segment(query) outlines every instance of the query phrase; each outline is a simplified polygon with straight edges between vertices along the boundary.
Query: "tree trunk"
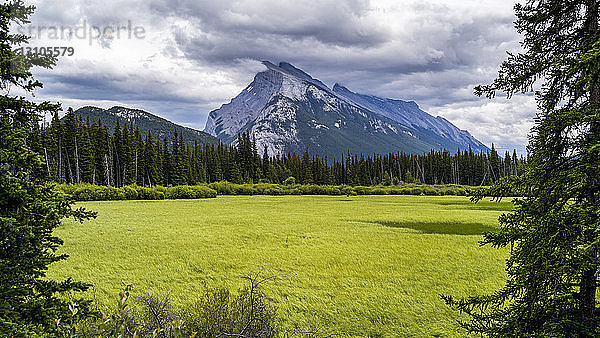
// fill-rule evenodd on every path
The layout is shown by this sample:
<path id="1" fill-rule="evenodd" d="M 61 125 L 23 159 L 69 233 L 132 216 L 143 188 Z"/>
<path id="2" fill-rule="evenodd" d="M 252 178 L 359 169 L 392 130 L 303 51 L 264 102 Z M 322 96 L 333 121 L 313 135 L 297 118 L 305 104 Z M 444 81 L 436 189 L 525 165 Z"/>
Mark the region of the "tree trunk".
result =
<path id="1" fill-rule="evenodd" d="M 65 149 L 65 152 L 67 163 L 69 178 L 69 183 L 71 184 L 75 183 L 73 181 L 73 175 L 68 152 L 68 149 Z"/>
<path id="2" fill-rule="evenodd" d="M 106 185 L 112 186 L 111 181 L 111 176 L 109 162 L 108 154 L 105 154 L 105 175 Z"/>
<path id="3" fill-rule="evenodd" d="M 79 160 L 79 156 L 77 144 L 77 137 L 76 132 L 78 131 L 75 131 L 75 143 L 74 141 L 75 147 L 75 169 L 76 173 L 75 175 L 76 183 L 79 184 L 80 182 L 80 175 Z"/>
<path id="4" fill-rule="evenodd" d="M 46 166 L 47 167 L 48 177 L 51 178 L 51 172 L 48 157 L 46 146 L 44 144 L 44 151 Z"/>
<path id="5" fill-rule="evenodd" d="M 138 176 L 138 153 L 136 149 L 135 156 L 135 174 L 134 180 L 137 184 Z"/>
<path id="6" fill-rule="evenodd" d="M 593 267 L 583 271 L 582 278 L 580 285 L 581 301 L 581 311 L 584 318 L 591 320 L 594 318 L 594 313 L 596 305 L 596 291 L 597 287 L 596 278 L 597 269 Z M 586 7 L 586 24 L 589 37 L 596 36 L 598 29 L 598 5 L 596 0 L 587 0 Z M 589 101 L 593 109 L 600 107 L 600 88 L 596 77 L 590 87 L 590 97 Z M 593 183 L 588 181 L 586 185 L 590 185 L 587 196 L 588 201 L 593 205 L 597 204 L 596 197 L 596 190 Z M 590 129 L 590 135 L 592 141 L 600 134 L 600 127 L 598 123 L 592 122 Z M 593 243 L 595 239 L 594 229 L 586 229 L 584 235 L 585 243 Z M 597 250 L 593 249 L 592 253 L 594 261 L 591 265 L 595 265 L 598 256 Z M 595 176 L 591 176 L 591 180 L 595 180 Z M 595 162 L 599 162 L 596 158 Z M 594 175 L 593 171 L 591 174 Z"/>
<path id="7" fill-rule="evenodd" d="M 64 183 L 63 180 L 63 173 L 62 152 L 61 141 L 59 138 L 58 147 L 58 161 L 57 174 L 59 183 Z"/>

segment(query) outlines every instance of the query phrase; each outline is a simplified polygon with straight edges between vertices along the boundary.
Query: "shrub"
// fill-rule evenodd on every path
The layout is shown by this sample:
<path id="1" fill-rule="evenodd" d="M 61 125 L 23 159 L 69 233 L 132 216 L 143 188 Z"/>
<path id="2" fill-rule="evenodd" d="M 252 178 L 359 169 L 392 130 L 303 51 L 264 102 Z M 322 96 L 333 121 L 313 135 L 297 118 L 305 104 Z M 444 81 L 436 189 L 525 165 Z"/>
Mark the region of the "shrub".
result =
<path id="1" fill-rule="evenodd" d="M 165 198 L 165 193 L 157 188 L 139 187 L 138 188 L 138 199 L 147 200 L 161 200 Z"/>
<path id="2" fill-rule="evenodd" d="M 372 195 L 387 195 L 389 194 L 389 190 L 388 188 L 374 187 L 376 188 L 371 188 L 370 193 Z"/>
<path id="3" fill-rule="evenodd" d="M 85 184 L 87 185 L 78 186 L 74 190 L 66 189 L 65 193 L 70 194 L 74 197 L 73 198 L 79 201 L 86 201 L 103 200 L 104 198 L 101 190 L 94 186 Z M 71 192 L 67 191 L 71 190 Z"/>
<path id="4" fill-rule="evenodd" d="M 176 333 L 182 333 L 182 322 L 179 315 L 173 311 L 169 296 L 161 297 L 154 295 L 146 294 L 135 299 L 135 303 L 137 306 L 134 311 L 135 330 L 139 336 L 166 337 L 183 336 Z"/>
<path id="5" fill-rule="evenodd" d="M 406 187 L 390 187 L 388 190 L 389 194 L 392 195 L 411 195 L 411 192 L 410 188 Z"/>
<path id="6" fill-rule="evenodd" d="M 232 294 L 226 289 L 209 289 L 192 305 L 184 310 L 184 329 L 188 332 L 196 332 L 201 337 L 237 336 L 244 337 L 278 337 L 277 325 L 276 310 L 267 300 L 264 294 L 258 288 L 247 287 L 239 290 L 237 294 Z"/>
<path id="7" fill-rule="evenodd" d="M 230 183 L 226 181 L 221 181 L 223 182 L 214 182 L 209 184 L 208 187 L 214 190 L 220 195 L 235 195 L 236 186 L 238 185 L 231 183 Z"/>
<path id="8" fill-rule="evenodd" d="M 174 310 L 169 298 L 146 294 L 135 299 L 132 308 L 128 303 L 132 286 L 127 284 L 119 296 L 116 309 L 106 318 L 99 322 L 92 322 L 87 328 L 75 332 L 69 336 L 84 337 L 219 337 L 224 336 L 247 337 L 276 337 L 290 333 L 280 330 L 275 308 L 261 290 L 260 284 L 272 278 L 258 280 L 258 276 L 248 277 L 249 285 L 239 290 L 234 294 L 223 288 L 206 289 L 197 299 L 193 299 L 190 305 Z"/>
<path id="9" fill-rule="evenodd" d="M 123 193 L 125 201 L 126 200 L 134 200 L 138 199 L 138 195 L 137 190 L 135 185 L 129 185 L 127 186 L 123 186 L 121 189 Z"/>
<path id="10" fill-rule="evenodd" d="M 261 192 L 263 193 L 261 194 L 268 195 L 285 195 L 286 193 L 286 191 L 278 187 L 270 187 Z"/>
<path id="11" fill-rule="evenodd" d="M 370 195 L 371 193 L 372 188 L 371 187 L 361 186 L 357 186 L 353 188 L 357 195 Z"/>
<path id="12" fill-rule="evenodd" d="M 181 185 L 183 186 L 168 187 L 164 198 L 171 199 L 187 199 L 210 198 L 214 198 L 217 196 L 217 192 L 209 187 L 203 186 L 193 186 Z"/>
<path id="13" fill-rule="evenodd" d="M 327 186 L 325 190 L 326 194 L 329 195 L 335 196 L 336 195 L 342 195 L 342 194 L 341 190 L 337 187 L 331 186 Z"/>
<path id="14" fill-rule="evenodd" d="M 427 185 L 411 183 L 412 184 L 403 183 L 397 186 L 360 186 L 352 187 L 345 185 L 338 186 L 309 184 L 305 185 L 285 185 L 265 183 L 253 184 L 236 184 L 224 181 L 211 183 L 207 185 L 165 187 L 157 186 L 152 188 L 133 185 L 118 188 L 106 186 L 98 186 L 89 184 L 73 185 L 57 185 L 60 191 L 72 195 L 75 200 L 81 201 L 104 200 L 120 200 L 137 199 L 148 200 L 175 199 L 208 198 L 216 197 L 217 194 L 224 195 L 348 195 L 428 195 L 432 196 L 451 195 L 462 196 L 475 194 L 487 188 L 485 187 L 468 187 L 457 185 Z"/>
<path id="15" fill-rule="evenodd" d="M 348 196 L 356 196 L 357 194 L 357 192 L 351 187 L 347 186 L 343 186 L 343 188 L 341 190 L 342 194 L 344 194 Z"/>
<path id="16" fill-rule="evenodd" d="M 302 188 L 301 190 L 300 186 L 297 186 L 297 187 L 286 190 L 288 191 L 290 195 L 302 195 L 303 193 Z"/>
<path id="17" fill-rule="evenodd" d="M 165 187 L 159 186 L 152 188 L 134 185 L 126 186 L 119 188 L 107 186 L 100 186 L 88 184 L 82 184 L 80 185 L 57 185 L 58 189 L 67 195 L 71 195 L 74 200 L 79 201 L 123 200 L 134 200 L 138 199 L 145 200 L 161 200 L 166 198 L 175 199 L 210 198 L 214 198 L 217 194 L 215 190 L 211 189 L 204 185 L 192 186 L 187 186 Z"/>
<path id="18" fill-rule="evenodd" d="M 296 180 L 295 177 L 291 176 L 289 177 L 288 178 L 284 180 L 283 184 L 288 186 L 292 186 L 296 184 Z"/>
<path id="19" fill-rule="evenodd" d="M 248 185 L 236 185 L 235 188 L 235 195 L 253 195 L 255 194 L 255 190 L 252 186 Z"/>

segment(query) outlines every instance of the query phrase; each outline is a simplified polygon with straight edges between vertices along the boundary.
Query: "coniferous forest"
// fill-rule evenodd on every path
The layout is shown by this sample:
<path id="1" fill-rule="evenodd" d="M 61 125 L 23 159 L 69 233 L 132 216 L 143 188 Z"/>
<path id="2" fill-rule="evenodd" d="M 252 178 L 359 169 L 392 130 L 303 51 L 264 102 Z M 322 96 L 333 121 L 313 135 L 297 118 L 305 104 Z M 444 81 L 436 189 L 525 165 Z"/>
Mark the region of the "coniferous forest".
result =
<path id="1" fill-rule="evenodd" d="M 505 176 L 518 175 L 525 160 L 517 157 L 516 151 L 499 156 L 493 145 L 490 153 L 476 153 L 470 149 L 458 150 L 455 154 L 445 149 L 418 155 L 402 153 L 353 155 L 349 154 L 310 155 L 308 149 L 302 154 L 289 153 L 272 156 L 268 155 L 265 149 L 257 149 L 255 140 L 247 133 L 240 134 L 235 146 L 220 144 L 187 144 L 175 130 L 169 139 L 156 137 L 149 132 L 143 136 L 134 125 L 116 125 L 113 131 L 99 121 L 81 121 L 70 109 L 62 119 L 55 113 L 50 123 L 36 127 L 29 137 L 30 146 L 45 157 L 45 166 L 36 172 L 35 176 L 69 184 L 88 183 L 118 187 L 133 184 L 142 186 L 199 184 L 226 181 L 237 183 L 281 183 L 293 176 L 299 184 L 364 185 L 388 185 L 400 182 L 434 184 L 488 185 Z"/>

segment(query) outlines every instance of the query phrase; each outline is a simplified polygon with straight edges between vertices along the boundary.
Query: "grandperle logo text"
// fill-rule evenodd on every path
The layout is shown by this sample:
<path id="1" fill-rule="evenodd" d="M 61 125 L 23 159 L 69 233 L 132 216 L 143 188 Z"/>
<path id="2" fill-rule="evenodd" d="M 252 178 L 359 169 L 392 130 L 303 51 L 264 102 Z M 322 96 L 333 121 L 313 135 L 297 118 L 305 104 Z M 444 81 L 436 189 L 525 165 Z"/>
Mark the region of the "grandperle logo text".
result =
<path id="1" fill-rule="evenodd" d="M 135 25 L 135 27 L 129 19 L 126 25 L 107 25 L 103 26 L 89 25 L 85 19 L 81 24 L 73 26 L 69 25 L 59 26 L 41 26 L 31 25 L 18 27 L 17 29 L 20 34 L 26 35 L 33 39 L 66 40 L 79 39 L 84 40 L 88 40 L 90 45 L 95 41 L 100 39 L 104 40 L 125 39 L 145 39 L 146 35 L 146 31 L 143 26 Z"/>

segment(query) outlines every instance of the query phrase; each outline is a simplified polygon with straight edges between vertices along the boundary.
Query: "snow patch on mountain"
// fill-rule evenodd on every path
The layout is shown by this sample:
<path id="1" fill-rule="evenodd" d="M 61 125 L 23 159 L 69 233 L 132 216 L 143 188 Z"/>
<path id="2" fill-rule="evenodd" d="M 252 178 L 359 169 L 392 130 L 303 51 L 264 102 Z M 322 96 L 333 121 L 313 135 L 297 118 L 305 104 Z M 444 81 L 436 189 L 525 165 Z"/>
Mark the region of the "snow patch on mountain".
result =
<path id="1" fill-rule="evenodd" d="M 336 83 L 333 88 L 334 92 L 352 102 L 368 109 L 375 113 L 391 119 L 407 127 L 416 127 L 431 131 L 438 135 L 455 141 L 464 147 L 470 146 L 476 149 L 485 148 L 483 144 L 477 140 L 466 131 L 459 129 L 451 123 L 442 117 L 434 117 L 420 109 L 418 105 L 413 101 L 407 101 L 392 99 L 382 98 L 375 96 L 355 93 L 343 86 Z"/>
<path id="2" fill-rule="evenodd" d="M 258 149 L 263 149 L 266 145 L 268 153 L 273 154 L 284 153 L 285 147 L 290 143 L 298 143 L 298 136 L 296 118 L 296 111 L 299 108 L 285 97 L 277 97 L 274 103 L 266 107 L 260 114 L 251 129 L 251 133 L 254 135 Z"/>
<path id="3" fill-rule="evenodd" d="M 210 113 L 204 130 L 230 145 L 240 132 L 249 131 L 254 135 L 260 149 L 266 146 L 270 155 L 304 147 L 314 149 L 333 149 L 337 152 L 351 147 L 362 152 L 361 144 L 369 144 L 371 137 L 373 144 L 367 146 L 378 151 L 396 151 L 419 152 L 429 148 L 450 147 L 452 151 L 459 147 L 463 149 L 470 146 L 475 150 L 486 150 L 485 145 L 473 138 L 468 132 L 457 128 L 442 117 L 434 117 L 420 109 L 415 102 L 381 98 L 374 96 L 355 93 L 336 83 L 332 90 L 320 81 L 288 63 L 283 62 L 278 65 L 265 61 L 266 70 L 257 74 L 249 85 L 228 103 Z M 320 139 L 326 144 L 318 144 Z"/>

